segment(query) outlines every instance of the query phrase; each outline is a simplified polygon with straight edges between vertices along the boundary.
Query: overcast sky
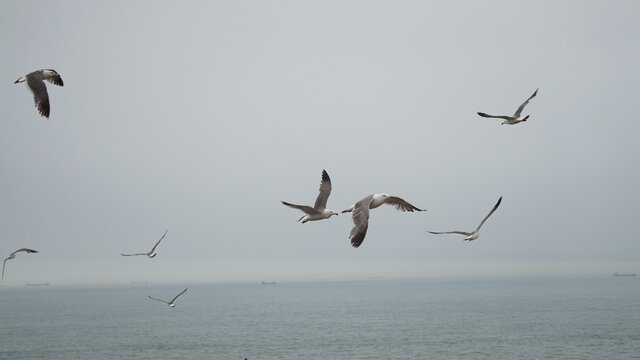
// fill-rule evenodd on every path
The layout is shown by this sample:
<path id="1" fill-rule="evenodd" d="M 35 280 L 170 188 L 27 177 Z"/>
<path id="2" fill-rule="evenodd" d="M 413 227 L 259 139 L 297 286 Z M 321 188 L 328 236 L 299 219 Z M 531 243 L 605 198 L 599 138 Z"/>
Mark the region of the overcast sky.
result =
<path id="1" fill-rule="evenodd" d="M 0 6 L 0 257 L 26 246 L 40 251 L 7 261 L 4 284 L 53 283 L 242 281 L 538 274 L 603 274 L 640 271 L 640 242 L 637 231 L 640 209 L 639 168 L 640 100 L 640 3 L 633 1 L 471 1 L 362 1 L 152 1 L 4 1 Z M 428 212 L 403 214 L 388 205 L 372 210 L 367 238 L 358 250 L 349 246 L 350 214 L 299 224 L 300 212 L 282 205 L 281 201 L 313 205 L 324 168 L 334 183 L 327 207 L 340 212 L 369 194 L 384 192 L 401 197 Z M 12 83 L 30 71 L 53 68 L 63 76 L 64 88 L 47 83 L 51 104 L 51 119 L 41 118 L 25 85 Z M 530 121 L 513 126 L 477 116 L 476 111 L 510 115 L 537 87 L 541 90 L 525 109 Z M 426 231 L 473 230 L 501 195 L 504 202 L 483 227 L 480 238 L 470 243 L 455 235 L 430 235 Z M 119 256 L 123 252 L 147 252 L 167 228 L 168 232 L 154 259 Z"/>

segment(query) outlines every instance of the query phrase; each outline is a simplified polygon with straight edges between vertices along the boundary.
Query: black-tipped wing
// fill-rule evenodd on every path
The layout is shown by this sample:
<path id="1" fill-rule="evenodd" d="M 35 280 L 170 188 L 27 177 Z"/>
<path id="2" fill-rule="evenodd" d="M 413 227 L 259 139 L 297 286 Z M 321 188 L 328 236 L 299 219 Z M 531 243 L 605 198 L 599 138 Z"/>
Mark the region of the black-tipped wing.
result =
<path id="1" fill-rule="evenodd" d="M 182 295 L 186 292 L 188 288 L 185 288 L 185 289 L 173 298 L 170 302 L 170 303 L 174 303 L 176 299 Z"/>
<path id="2" fill-rule="evenodd" d="M 371 195 L 361 200 L 354 205 L 354 209 L 352 213 L 352 220 L 355 226 L 351 229 L 349 237 L 351 241 L 351 245 L 355 248 L 358 248 L 362 243 L 366 235 L 368 227 L 369 211 L 369 205 L 373 198 L 373 195 Z"/>
<path id="3" fill-rule="evenodd" d="M 416 207 L 404 200 L 398 197 L 392 196 L 385 201 L 386 205 L 387 204 L 393 205 L 397 210 L 402 211 L 407 211 L 411 212 L 416 211 L 426 211 Z"/>
<path id="4" fill-rule="evenodd" d="M 477 232 L 482 226 L 489 217 L 494 213 L 501 203 L 502 199 L 502 195 L 489 213 L 482 221 L 478 226 L 475 231 Z"/>
<path id="5" fill-rule="evenodd" d="M 167 233 L 168 229 L 167 229 L 159 240 L 158 240 L 149 253 L 150 254 L 154 252 L 159 243 L 163 240 Z"/>
<path id="6" fill-rule="evenodd" d="M 168 304 L 170 303 L 164 300 L 160 299 L 159 299 L 149 296 L 147 296 L 151 299 L 162 302 Z"/>
<path id="7" fill-rule="evenodd" d="M 45 83 L 39 79 L 35 79 L 31 77 L 27 76 L 27 84 L 29 88 L 33 94 L 34 100 L 35 105 L 41 115 L 48 118 L 50 113 L 50 106 L 48 94 Z"/>
<path id="8" fill-rule="evenodd" d="M 297 209 L 302 211 L 307 214 L 311 215 L 318 214 L 321 212 L 309 206 L 292 204 L 282 201 L 281 200 L 282 204 L 283 204 L 289 207 Z"/>
<path id="9" fill-rule="evenodd" d="M 482 112 L 481 112 L 476 113 L 480 116 L 487 118 L 499 118 L 507 120 L 513 120 L 513 117 L 501 115 L 500 116 L 487 114 Z"/>
<path id="10" fill-rule="evenodd" d="M 52 77 L 46 78 L 46 80 L 55 85 L 60 86 L 64 86 L 63 82 L 60 76 L 61 75 L 57 75 Z"/>
<path id="11" fill-rule="evenodd" d="M 38 253 L 38 251 L 36 250 L 26 248 L 22 248 L 18 250 L 17 250 L 10 254 L 11 255 L 9 256 L 14 255 L 19 252 L 36 253 Z"/>
<path id="12" fill-rule="evenodd" d="M 523 103 L 520 106 L 516 111 L 514 114 L 514 117 L 518 118 L 520 117 L 522 112 L 525 107 L 529 102 L 532 99 L 537 95 L 538 89 L 536 89 L 534 93 Z"/>
<path id="13" fill-rule="evenodd" d="M 441 232 L 437 232 L 429 231 L 429 233 L 434 234 L 457 234 L 466 236 L 470 236 L 474 233 L 459 231 L 455 231 Z"/>
<path id="14" fill-rule="evenodd" d="M 321 183 L 319 189 L 319 194 L 313 207 L 319 211 L 323 211 L 326 207 L 327 201 L 332 189 L 331 181 L 327 172 L 324 169 L 322 172 L 322 178 Z"/>

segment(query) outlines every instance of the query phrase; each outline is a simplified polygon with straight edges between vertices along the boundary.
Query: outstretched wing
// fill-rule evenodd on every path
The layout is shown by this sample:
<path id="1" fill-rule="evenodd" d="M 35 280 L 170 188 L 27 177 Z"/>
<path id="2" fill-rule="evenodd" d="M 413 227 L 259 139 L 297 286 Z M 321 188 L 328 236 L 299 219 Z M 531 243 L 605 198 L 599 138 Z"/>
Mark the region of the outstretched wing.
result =
<path id="1" fill-rule="evenodd" d="M 22 248 L 18 250 L 17 250 L 10 254 L 10 256 L 15 254 L 19 252 L 36 253 L 38 253 L 38 251 L 31 249 L 26 248 Z"/>
<path id="2" fill-rule="evenodd" d="M 27 84 L 29 88 L 33 94 L 35 104 L 38 110 L 41 115 L 48 118 L 50 113 L 50 106 L 48 94 L 47 89 L 45 84 L 42 80 L 36 79 L 31 78 L 33 77 L 27 77 Z"/>
<path id="3" fill-rule="evenodd" d="M 129 254 L 123 254 L 121 253 L 122 256 L 134 256 L 147 255 L 147 253 L 143 253 Z"/>
<path id="4" fill-rule="evenodd" d="M 148 296 L 149 298 L 154 300 L 159 301 L 164 303 L 169 304 L 167 301 L 160 299 L 155 298 L 150 296 Z"/>
<path id="5" fill-rule="evenodd" d="M 425 211 L 414 206 L 401 198 L 393 196 L 391 196 L 384 202 L 387 204 L 393 205 L 397 210 L 402 211 L 407 211 L 411 212 L 416 211 Z"/>
<path id="6" fill-rule="evenodd" d="M 429 233 L 434 234 L 457 234 L 467 236 L 471 236 L 473 233 L 466 232 L 460 231 L 439 232 L 437 232 L 429 231 Z"/>
<path id="7" fill-rule="evenodd" d="M 322 179 L 319 190 L 319 194 L 313 207 L 319 211 L 323 211 L 326 207 L 327 201 L 329 196 L 331 192 L 331 181 L 327 172 L 324 169 L 322 172 Z"/>
<path id="8" fill-rule="evenodd" d="M 62 86 L 64 85 L 60 75 L 57 75 L 52 77 L 46 78 L 46 80 L 53 84 L 57 85 L 58 86 Z"/>
<path id="9" fill-rule="evenodd" d="M 174 303 L 176 299 L 186 292 L 188 288 L 185 288 L 182 292 L 175 296 L 170 302 L 170 303 Z"/>
<path id="10" fill-rule="evenodd" d="M 520 106 L 516 111 L 514 114 L 514 117 L 519 118 L 524 108 L 529 102 L 532 99 L 537 95 L 538 89 L 536 89 L 534 93 L 523 103 Z"/>
<path id="11" fill-rule="evenodd" d="M 163 240 L 167 233 L 168 229 L 167 229 L 159 240 L 158 240 L 149 253 L 153 253 L 160 242 Z"/>
<path id="12" fill-rule="evenodd" d="M 321 212 L 309 206 L 292 204 L 287 202 L 281 201 L 284 205 L 300 210 L 304 212 L 309 215 L 320 214 Z"/>
<path id="13" fill-rule="evenodd" d="M 502 195 L 489 213 L 482 221 L 478 226 L 475 231 L 477 232 L 481 228 L 484 223 L 496 210 L 500 204 L 502 200 Z"/>
<path id="14" fill-rule="evenodd" d="M 4 274 L 6 261 L 9 259 L 4 259 L 3 264 L 2 272 L 2 276 L 0 281 L 3 281 Z"/>
<path id="15" fill-rule="evenodd" d="M 500 116 L 487 114 L 482 112 L 478 112 L 477 114 L 483 117 L 488 118 L 499 118 L 507 120 L 513 120 L 513 117 L 501 115 Z"/>
<path id="16" fill-rule="evenodd" d="M 353 210 L 352 215 L 352 220 L 355 226 L 351 229 L 349 237 L 351 240 L 351 245 L 355 248 L 359 247 L 362 243 L 366 235 L 368 227 L 369 211 L 369 205 L 373 198 L 373 195 L 370 195 L 356 203 Z"/>

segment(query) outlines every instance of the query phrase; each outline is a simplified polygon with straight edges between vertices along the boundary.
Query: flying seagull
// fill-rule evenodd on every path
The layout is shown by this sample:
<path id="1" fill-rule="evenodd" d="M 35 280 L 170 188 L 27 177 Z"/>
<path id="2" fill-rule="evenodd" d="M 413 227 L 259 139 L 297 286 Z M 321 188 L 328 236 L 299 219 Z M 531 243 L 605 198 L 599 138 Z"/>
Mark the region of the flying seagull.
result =
<path id="1" fill-rule="evenodd" d="M 185 288 L 184 290 L 177 295 L 170 301 L 168 302 L 164 300 L 151 297 L 152 296 L 147 296 L 151 299 L 162 302 L 166 303 L 169 307 L 173 308 L 175 305 L 175 303 L 176 299 L 186 292 L 188 288 Z"/>
<path id="2" fill-rule="evenodd" d="M 322 179 L 319 190 L 319 193 L 313 207 L 293 204 L 282 201 L 281 202 L 285 205 L 302 211 L 307 214 L 303 216 L 297 221 L 302 221 L 302 223 L 309 221 L 315 221 L 329 218 L 333 215 L 338 215 L 338 213 L 330 209 L 326 209 L 326 204 L 331 191 L 331 181 L 327 172 L 323 169 L 322 174 Z"/>
<path id="3" fill-rule="evenodd" d="M 476 229 L 472 232 L 455 231 L 445 232 L 437 232 L 429 231 L 430 233 L 435 234 L 459 234 L 467 237 L 462 241 L 471 241 L 477 239 L 479 236 L 479 231 L 482 226 L 485 222 L 496 210 L 500 204 L 502 200 L 502 195 L 489 213 L 481 222 Z"/>
<path id="4" fill-rule="evenodd" d="M 513 116 L 500 115 L 500 116 L 495 115 L 491 115 L 481 112 L 476 113 L 482 117 L 491 118 L 501 118 L 506 120 L 500 124 L 507 124 L 511 125 L 526 121 L 529 117 L 529 115 L 521 118 L 521 114 L 524 108 L 529 102 L 532 99 L 537 95 L 538 89 L 523 103 L 520 106 L 516 111 Z"/>
<path id="5" fill-rule="evenodd" d="M 22 248 L 18 250 L 17 250 L 12 253 L 6 258 L 5 258 L 3 262 L 2 275 L 1 279 L 3 282 L 4 273 L 6 262 L 7 260 L 14 259 L 17 253 L 21 252 L 32 253 L 38 253 L 38 251 L 26 248 Z"/>
<path id="6" fill-rule="evenodd" d="M 411 212 L 416 211 L 425 211 L 414 206 L 399 197 L 391 196 L 387 194 L 372 194 L 357 202 L 349 209 L 343 211 L 341 213 L 352 212 L 352 218 L 354 225 L 350 232 L 351 245 L 355 248 L 359 247 L 362 243 L 367 232 L 369 216 L 369 210 L 376 208 L 385 203 L 395 206 L 396 209 L 400 211 L 407 211 Z"/>
<path id="7" fill-rule="evenodd" d="M 150 251 L 146 253 L 124 254 L 120 254 L 123 256 L 134 256 L 145 255 L 149 257 L 150 258 L 154 258 L 156 255 L 155 250 L 158 245 L 163 239 L 166 235 L 167 234 L 167 230 L 166 229 L 164 233 L 162 236 L 156 243 Z"/>
<path id="8" fill-rule="evenodd" d="M 59 86 L 63 86 L 63 82 L 59 74 L 55 70 L 49 69 L 43 69 L 41 70 L 37 70 L 26 75 L 16 80 L 13 84 L 21 83 L 26 81 L 28 87 L 33 94 L 35 104 L 40 114 L 48 119 L 50 112 L 50 105 L 49 98 L 46 86 L 43 80 L 47 80 L 51 83 Z"/>

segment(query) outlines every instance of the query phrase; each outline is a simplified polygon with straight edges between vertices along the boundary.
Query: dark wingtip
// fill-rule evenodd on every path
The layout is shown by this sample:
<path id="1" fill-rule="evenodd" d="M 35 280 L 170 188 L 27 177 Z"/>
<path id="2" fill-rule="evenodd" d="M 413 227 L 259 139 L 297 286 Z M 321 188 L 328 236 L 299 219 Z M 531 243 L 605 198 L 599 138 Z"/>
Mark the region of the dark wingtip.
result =
<path id="1" fill-rule="evenodd" d="M 322 181 L 330 181 L 330 179 L 328 173 L 323 168 L 322 175 Z"/>

